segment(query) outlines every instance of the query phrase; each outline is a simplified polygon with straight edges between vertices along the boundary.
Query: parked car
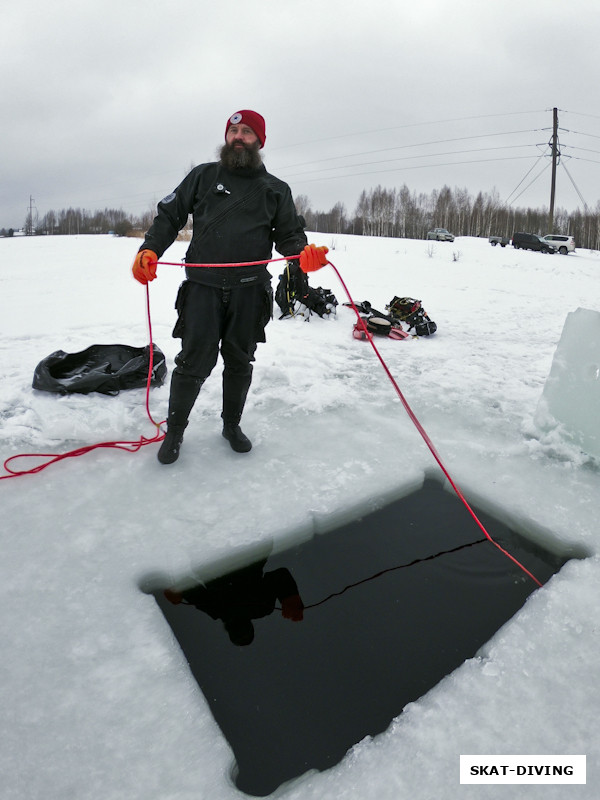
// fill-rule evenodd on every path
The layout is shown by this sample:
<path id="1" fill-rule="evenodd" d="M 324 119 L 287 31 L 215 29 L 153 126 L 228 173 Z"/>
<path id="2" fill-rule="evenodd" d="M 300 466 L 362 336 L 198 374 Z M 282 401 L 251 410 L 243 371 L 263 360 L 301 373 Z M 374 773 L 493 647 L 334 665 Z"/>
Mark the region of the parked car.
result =
<path id="1" fill-rule="evenodd" d="M 557 247 L 551 243 L 547 242 L 540 236 L 533 234 L 521 232 L 517 232 L 513 234 L 512 243 L 516 249 L 528 249 L 545 253 L 557 253 Z"/>
<path id="2" fill-rule="evenodd" d="M 550 234 L 541 238 L 555 246 L 560 254 L 566 255 L 570 252 L 575 251 L 575 240 L 573 236 L 567 235 Z"/>
<path id="3" fill-rule="evenodd" d="M 499 244 L 503 247 L 510 243 L 509 237 L 503 236 L 490 236 L 489 241 L 493 247 Z"/>
<path id="4" fill-rule="evenodd" d="M 453 242 L 455 238 L 449 231 L 443 228 L 436 228 L 432 230 L 427 232 L 427 240 L 446 241 Z"/>

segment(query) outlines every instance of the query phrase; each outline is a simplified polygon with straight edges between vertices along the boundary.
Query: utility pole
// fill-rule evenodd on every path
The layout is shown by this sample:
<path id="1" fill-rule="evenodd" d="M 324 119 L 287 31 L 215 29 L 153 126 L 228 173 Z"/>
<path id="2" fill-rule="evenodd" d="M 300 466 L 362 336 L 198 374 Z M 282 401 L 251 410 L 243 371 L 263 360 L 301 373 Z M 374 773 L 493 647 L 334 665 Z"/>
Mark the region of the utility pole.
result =
<path id="1" fill-rule="evenodd" d="M 35 206 L 35 202 L 34 198 L 30 194 L 29 206 L 29 210 L 26 222 L 25 229 L 25 235 L 34 235 L 37 222 L 37 209 Z M 34 208 L 36 217 L 34 220 Z"/>
<path id="2" fill-rule="evenodd" d="M 553 232 L 554 209 L 555 201 L 556 175 L 556 169 L 560 154 L 558 143 L 558 110 L 555 106 L 553 109 L 553 131 L 550 143 L 552 151 L 552 164 L 551 187 L 550 205 L 548 225 L 549 234 Z"/>

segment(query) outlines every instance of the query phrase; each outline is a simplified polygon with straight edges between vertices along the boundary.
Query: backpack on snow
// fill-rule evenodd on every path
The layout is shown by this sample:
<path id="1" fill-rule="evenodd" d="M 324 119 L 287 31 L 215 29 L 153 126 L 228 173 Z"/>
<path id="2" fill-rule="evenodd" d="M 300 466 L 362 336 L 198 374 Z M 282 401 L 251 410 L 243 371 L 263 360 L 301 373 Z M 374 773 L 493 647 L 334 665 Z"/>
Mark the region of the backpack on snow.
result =
<path id="1" fill-rule="evenodd" d="M 338 302 L 333 293 L 328 289 L 310 287 L 306 275 L 295 262 L 287 262 L 284 272 L 279 276 L 279 282 L 274 295 L 277 304 L 282 312 L 280 319 L 301 315 L 309 316 L 312 311 L 322 317 L 324 317 L 334 312 Z M 308 310 L 308 315 L 306 315 L 304 309 Z"/>
<path id="2" fill-rule="evenodd" d="M 423 308 L 420 300 L 408 297 L 399 297 L 395 296 L 386 307 L 389 312 L 391 317 L 408 325 L 409 330 L 414 328 L 414 333 L 418 336 L 427 336 L 433 334 L 437 329 L 436 323 L 432 321 Z"/>
<path id="3" fill-rule="evenodd" d="M 391 321 L 388 317 L 371 315 L 372 316 L 361 316 L 360 320 L 355 323 L 353 329 L 353 337 L 360 340 L 372 339 L 373 335 L 378 336 L 388 337 L 392 339 L 401 340 L 409 338 L 409 334 L 402 329 L 400 325 Z"/>
<path id="4" fill-rule="evenodd" d="M 360 320 L 355 323 L 353 329 L 353 337 L 360 340 L 372 339 L 373 335 L 380 336 L 384 336 L 398 340 L 403 340 L 409 338 L 409 333 L 404 331 L 399 321 L 392 316 L 373 308 L 369 301 L 364 301 L 360 302 L 348 302 L 343 304 L 344 306 L 355 309 L 359 314 Z"/>

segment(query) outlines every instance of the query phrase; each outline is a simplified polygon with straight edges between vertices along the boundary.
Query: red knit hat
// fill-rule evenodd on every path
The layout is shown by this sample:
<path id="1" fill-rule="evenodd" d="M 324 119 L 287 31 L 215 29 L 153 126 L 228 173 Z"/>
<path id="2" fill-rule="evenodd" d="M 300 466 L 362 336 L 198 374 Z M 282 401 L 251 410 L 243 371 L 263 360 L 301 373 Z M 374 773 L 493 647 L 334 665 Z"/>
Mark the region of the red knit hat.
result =
<path id="1" fill-rule="evenodd" d="M 265 127 L 265 119 L 258 113 L 251 110 L 242 110 L 233 114 L 229 119 L 226 126 L 225 137 L 231 125 L 243 124 L 247 125 L 254 131 L 260 142 L 260 148 L 264 147 L 266 138 Z"/>

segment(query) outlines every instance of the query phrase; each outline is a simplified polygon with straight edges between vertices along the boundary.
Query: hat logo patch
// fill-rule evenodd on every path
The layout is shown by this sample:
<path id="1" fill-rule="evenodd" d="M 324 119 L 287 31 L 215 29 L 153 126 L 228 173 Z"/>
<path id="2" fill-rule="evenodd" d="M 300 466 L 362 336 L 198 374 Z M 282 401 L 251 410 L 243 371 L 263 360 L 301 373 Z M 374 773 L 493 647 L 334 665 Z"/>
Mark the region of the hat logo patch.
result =
<path id="1" fill-rule="evenodd" d="M 242 118 L 242 114 L 238 112 L 236 112 L 231 116 L 230 121 L 231 124 L 237 124 L 241 122 Z"/>

